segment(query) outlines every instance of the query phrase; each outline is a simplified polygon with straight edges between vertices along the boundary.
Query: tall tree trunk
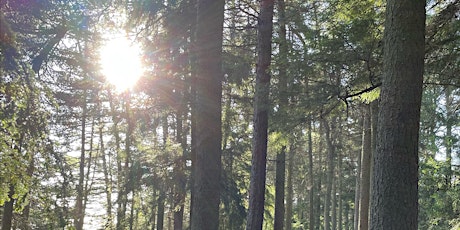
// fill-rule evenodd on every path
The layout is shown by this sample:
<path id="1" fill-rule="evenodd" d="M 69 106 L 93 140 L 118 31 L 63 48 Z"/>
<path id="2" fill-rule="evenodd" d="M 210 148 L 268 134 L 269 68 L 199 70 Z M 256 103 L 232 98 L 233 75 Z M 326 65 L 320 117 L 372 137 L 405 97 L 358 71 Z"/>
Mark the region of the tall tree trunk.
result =
<path id="1" fill-rule="evenodd" d="M 107 206 L 106 213 L 107 216 L 105 225 L 105 229 L 113 229 L 113 225 L 112 204 L 112 179 L 108 162 L 107 161 L 107 157 L 105 153 L 105 147 L 103 131 L 104 126 L 101 124 L 99 128 L 99 136 L 100 146 L 99 146 L 102 159 L 102 163 L 104 178 L 105 187 L 106 199 Z"/>
<path id="2" fill-rule="evenodd" d="M 287 93 L 288 81 L 286 72 L 287 66 L 287 59 L 288 49 L 286 37 L 286 29 L 285 6 L 284 0 L 278 0 L 279 24 L 279 39 L 280 37 L 279 46 L 279 94 L 280 92 L 279 101 L 279 112 L 283 118 L 287 114 L 288 104 L 288 97 Z M 274 228 L 280 230 L 284 229 L 285 201 L 285 181 L 286 177 L 285 173 L 286 161 L 285 162 L 286 154 L 286 146 L 282 146 L 282 150 L 277 153 L 276 168 L 275 198 L 275 205 Z M 287 133 L 287 130 L 281 129 L 281 133 Z M 288 157 L 293 157 L 290 153 Z M 287 219 L 288 223 L 292 220 Z"/>
<path id="3" fill-rule="evenodd" d="M 163 230 L 164 226 L 164 219 L 166 194 L 165 193 L 164 188 L 160 188 L 159 196 L 157 202 L 157 217 L 156 230 Z"/>
<path id="4" fill-rule="evenodd" d="M 369 204 L 370 190 L 371 160 L 372 156 L 371 135 L 371 122 L 370 105 L 366 104 L 364 107 L 362 143 L 361 159 L 360 182 L 360 190 L 359 213 L 359 230 L 367 230 L 369 227 Z"/>
<path id="5" fill-rule="evenodd" d="M 290 151 L 288 156 L 287 183 L 286 190 L 287 188 L 286 201 L 286 230 L 291 230 L 292 228 L 293 207 L 293 174 L 294 168 L 293 170 L 294 162 L 294 152 Z"/>
<path id="6" fill-rule="evenodd" d="M 326 142 L 328 155 L 327 160 L 326 190 L 324 206 L 324 230 L 331 230 L 331 208 L 332 210 L 331 204 L 332 188 L 334 181 L 334 168 L 335 148 L 332 140 L 331 133 L 331 129 L 327 120 L 322 119 L 322 123 L 324 127 L 325 135 L 324 133 Z"/>
<path id="7" fill-rule="evenodd" d="M 342 155 L 341 150 L 338 154 L 338 180 L 337 184 L 338 188 L 338 198 L 337 196 L 338 202 L 338 212 L 337 223 L 338 225 L 336 229 L 342 229 L 344 225 L 343 224 L 343 198 L 342 196 L 343 192 L 343 188 L 342 184 L 343 178 L 342 160 Z"/>
<path id="8" fill-rule="evenodd" d="M 249 196 L 249 206 L 246 229 L 249 230 L 262 230 L 264 207 L 266 173 L 267 139 L 269 102 L 269 93 L 270 77 L 269 68 L 271 60 L 271 50 L 273 23 L 273 16 L 274 0 L 260 0 L 260 11 L 258 21 L 257 55 L 258 55 L 256 74 L 256 80 L 254 104 L 254 125 L 253 144 L 252 161 Z"/>
<path id="9" fill-rule="evenodd" d="M 275 208 L 274 225 L 274 229 L 280 230 L 284 229 L 284 204 L 285 182 L 285 174 L 286 146 L 283 146 L 281 152 L 277 154 L 276 163 L 276 168 L 275 191 Z"/>
<path id="10" fill-rule="evenodd" d="M 222 77 L 223 79 L 222 66 L 222 44 L 223 40 L 224 0 L 197 0 L 196 48 L 195 52 L 197 65 L 196 72 L 196 102 L 195 106 L 196 124 L 196 160 L 192 162 L 194 169 L 193 201 L 191 227 L 192 230 L 217 230 L 219 223 L 219 216 L 221 165 L 222 143 L 221 119 Z"/>
<path id="11" fill-rule="evenodd" d="M 321 166 L 323 165 L 323 155 L 322 157 L 323 152 L 323 148 L 324 142 L 323 138 L 319 138 L 318 155 L 318 163 L 317 165 L 319 166 L 317 171 L 318 179 L 316 190 L 317 192 L 315 195 L 315 225 L 315 229 L 321 229 L 321 215 L 322 211 L 321 206 L 322 184 L 323 182 L 324 172 Z M 324 128 L 323 127 L 320 122 L 319 132 L 319 136 L 322 136 Z"/>
<path id="12" fill-rule="evenodd" d="M 5 202 L 3 209 L 2 224 L 2 228 L 0 229 L 6 230 L 10 230 L 12 227 L 13 214 L 14 206 L 14 201 L 15 201 L 13 197 L 14 193 L 14 187 L 12 186 L 11 185 L 8 194 L 8 196 L 9 200 Z"/>
<path id="13" fill-rule="evenodd" d="M 190 46 L 189 50 L 190 76 L 190 134 L 191 138 L 190 143 L 190 158 L 192 165 L 190 175 L 190 184 L 192 188 L 190 190 L 190 201 L 189 222 L 189 226 L 192 226 L 193 207 L 194 197 L 194 191 L 193 186 L 194 186 L 196 154 L 197 139 L 196 136 L 197 129 L 196 128 L 196 122 L 197 118 L 196 107 L 197 99 L 196 101 L 197 75 L 196 67 L 197 69 L 196 54 L 196 23 L 191 22 L 190 25 Z M 196 19 L 197 15 L 197 0 L 189 0 L 190 9 L 190 19 Z"/>
<path id="14" fill-rule="evenodd" d="M 384 38 L 384 60 L 379 119 L 377 152 L 375 158 L 373 179 L 372 181 L 373 189 L 371 205 L 371 218 L 370 229 L 377 230 L 382 229 L 403 229 L 408 230 L 417 229 L 418 209 L 418 143 L 424 60 L 425 30 L 425 0 L 388 0 L 386 7 L 386 16 Z"/>
<path id="15" fill-rule="evenodd" d="M 173 206 L 174 214 L 174 230 L 182 230 L 183 228 L 184 206 L 186 193 L 185 188 L 186 183 L 185 172 L 185 160 L 186 146 L 185 139 L 183 135 L 183 107 L 177 112 L 176 117 L 176 141 L 181 144 L 182 155 L 178 157 L 175 163 L 175 167 L 174 182 L 175 182 L 174 189 L 174 202 Z"/>
<path id="16" fill-rule="evenodd" d="M 451 186 L 452 178 L 452 172 L 453 174 L 452 167 L 452 152 L 454 140 L 452 135 L 453 121 L 454 121 L 453 112 L 454 111 L 453 104 L 452 87 L 450 86 L 446 86 L 445 91 L 445 98 L 446 124 L 446 130 L 444 139 L 444 143 L 446 150 L 445 149 L 446 157 L 446 163 L 447 167 L 446 176 L 446 186 L 449 187 Z M 447 205 L 451 206 L 452 204 L 450 201 Z"/>
<path id="17" fill-rule="evenodd" d="M 116 229 L 121 229 L 122 224 L 124 221 L 125 211 L 123 210 L 122 199 L 122 195 L 125 190 L 123 182 L 122 154 L 120 144 L 121 143 L 120 132 L 118 126 L 120 122 L 120 118 L 115 107 L 115 100 L 111 91 L 112 90 L 108 90 L 108 94 L 110 110 L 111 115 L 113 123 L 112 129 L 115 140 L 116 164 L 117 162 L 117 212 L 116 219 L 117 217 L 116 225 Z"/>
<path id="18" fill-rule="evenodd" d="M 83 102 L 81 122 L 81 145 L 80 147 L 81 149 L 79 167 L 79 179 L 77 187 L 77 194 L 76 201 L 75 216 L 74 223 L 76 230 L 82 230 L 84 222 L 84 207 L 83 203 L 84 197 L 84 191 L 85 167 L 85 163 L 86 155 L 85 157 L 86 135 L 86 129 L 87 107 L 87 90 L 85 90 L 83 96 Z"/>
<path id="19" fill-rule="evenodd" d="M 334 230 L 336 229 L 337 223 L 337 185 L 336 179 L 337 178 L 333 177 L 332 184 L 331 210 L 331 229 Z"/>
<path id="20" fill-rule="evenodd" d="M 315 187 L 313 171 L 313 151 L 312 130 L 312 121 L 310 116 L 307 125 L 308 131 L 307 136 L 308 140 L 308 163 L 309 193 L 309 228 L 310 230 L 314 230 L 315 228 L 315 209 L 314 205 L 315 203 L 314 199 L 315 195 Z"/>
<path id="21" fill-rule="evenodd" d="M 353 229 L 357 230 L 359 227 L 359 218 L 360 196 L 361 188 L 360 190 L 361 185 L 361 181 L 360 177 L 361 173 L 361 157 L 362 155 L 363 154 L 359 153 L 356 160 L 357 164 L 356 171 L 355 190 L 354 204 L 353 223 Z"/>

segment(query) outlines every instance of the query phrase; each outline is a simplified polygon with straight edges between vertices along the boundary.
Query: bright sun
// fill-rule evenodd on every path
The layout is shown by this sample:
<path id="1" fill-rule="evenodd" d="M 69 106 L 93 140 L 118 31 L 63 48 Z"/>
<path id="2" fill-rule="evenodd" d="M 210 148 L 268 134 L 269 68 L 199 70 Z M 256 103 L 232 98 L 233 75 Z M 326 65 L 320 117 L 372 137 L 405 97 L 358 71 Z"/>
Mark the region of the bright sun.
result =
<path id="1" fill-rule="evenodd" d="M 143 68 L 141 62 L 141 49 L 130 41 L 123 35 L 112 35 L 99 50 L 102 70 L 102 73 L 111 84 L 115 86 L 117 90 L 123 92 L 133 87 L 141 76 L 143 72 Z"/>

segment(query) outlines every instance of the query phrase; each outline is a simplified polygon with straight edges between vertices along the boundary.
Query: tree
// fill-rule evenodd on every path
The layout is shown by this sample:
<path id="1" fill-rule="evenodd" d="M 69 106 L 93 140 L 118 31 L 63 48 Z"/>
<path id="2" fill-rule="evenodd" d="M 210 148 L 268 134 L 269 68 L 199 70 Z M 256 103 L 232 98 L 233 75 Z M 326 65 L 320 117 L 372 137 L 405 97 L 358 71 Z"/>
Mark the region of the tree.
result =
<path id="1" fill-rule="evenodd" d="M 418 209 L 418 139 L 422 90 L 425 42 L 425 1 L 401 0 L 387 0 L 384 39 L 384 59 L 380 106 L 377 149 L 374 164 L 374 169 L 372 187 L 371 216 L 370 229 L 417 229 Z"/>
<path id="2" fill-rule="evenodd" d="M 217 230 L 219 223 L 219 216 L 221 163 L 221 144 L 222 140 L 221 125 L 221 114 L 222 80 L 223 76 L 222 69 L 222 46 L 223 38 L 224 0 L 212 1 L 214 0 L 198 0 L 197 3 L 196 39 L 195 43 L 196 47 L 196 99 L 195 103 L 196 133 L 196 158 L 192 165 L 194 169 L 193 202 L 191 224 L 191 229 L 196 230 Z"/>
<path id="3" fill-rule="evenodd" d="M 359 217 L 359 224 L 358 229 L 368 229 L 369 202 L 370 190 L 370 176 L 372 152 L 371 141 L 371 116 L 370 105 L 366 104 L 364 106 L 363 128 L 362 147 L 361 157 L 360 182 L 360 186 Z"/>
<path id="4" fill-rule="evenodd" d="M 264 202 L 266 174 L 268 127 L 269 98 L 270 78 L 269 68 L 271 60 L 271 47 L 273 24 L 273 16 L 274 0 L 260 0 L 260 11 L 258 20 L 257 59 L 256 80 L 254 102 L 254 127 L 253 142 L 252 161 L 249 194 L 249 207 L 246 230 L 257 230 L 262 229 L 264 208 Z"/>

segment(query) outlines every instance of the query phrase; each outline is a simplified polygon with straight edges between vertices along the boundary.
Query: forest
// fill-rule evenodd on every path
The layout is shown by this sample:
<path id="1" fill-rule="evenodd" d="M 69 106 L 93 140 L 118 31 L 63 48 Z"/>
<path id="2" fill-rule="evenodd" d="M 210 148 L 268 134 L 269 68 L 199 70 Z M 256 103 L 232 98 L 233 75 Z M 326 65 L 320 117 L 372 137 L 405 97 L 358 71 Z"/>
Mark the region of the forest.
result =
<path id="1" fill-rule="evenodd" d="M 122 0 L 0 0 L 0 225 L 3 230 L 55 229 L 154 230 L 269 230 L 368 230 L 458 230 L 460 224 L 460 0 Z"/>

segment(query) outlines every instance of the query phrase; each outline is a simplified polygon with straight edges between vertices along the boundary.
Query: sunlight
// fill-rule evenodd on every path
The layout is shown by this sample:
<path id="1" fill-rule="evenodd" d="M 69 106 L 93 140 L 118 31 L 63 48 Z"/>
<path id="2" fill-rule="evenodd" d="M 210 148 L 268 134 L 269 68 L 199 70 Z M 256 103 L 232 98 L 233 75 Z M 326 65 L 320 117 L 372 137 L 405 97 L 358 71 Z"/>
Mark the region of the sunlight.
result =
<path id="1" fill-rule="evenodd" d="M 140 47 L 129 40 L 121 34 L 111 35 L 111 36 L 99 50 L 102 72 L 109 83 L 115 86 L 118 91 L 123 92 L 133 87 L 141 76 L 143 72 L 143 67 L 141 63 L 141 51 Z"/>

